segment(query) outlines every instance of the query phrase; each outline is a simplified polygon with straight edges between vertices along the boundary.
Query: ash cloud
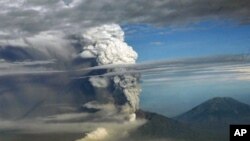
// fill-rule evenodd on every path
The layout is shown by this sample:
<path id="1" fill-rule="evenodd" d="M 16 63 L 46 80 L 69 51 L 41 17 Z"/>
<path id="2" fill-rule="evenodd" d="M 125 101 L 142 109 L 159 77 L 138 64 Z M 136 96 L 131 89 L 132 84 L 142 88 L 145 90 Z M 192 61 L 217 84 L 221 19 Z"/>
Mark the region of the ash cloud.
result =
<path id="1" fill-rule="evenodd" d="M 120 72 L 126 72 L 128 68 L 116 67 L 106 68 L 102 70 L 88 69 L 97 66 L 102 67 L 106 65 L 130 65 L 135 64 L 137 57 L 137 53 L 128 45 L 124 42 L 124 33 L 119 25 L 115 24 L 110 24 L 91 28 L 79 35 L 66 35 L 61 32 L 42 32 L 34 36 L 2 41 L 0 48 L 0 69 L 4 70 L 0 75 L 1 79 L 0 84 L 6 84 L 0 88 L 3 92 L 0 96 L 0 101 L 4 101 L 7 105 L 5 109 L 0 109 L 2 119 L 17 120 L 25 123 L 21 124 L 14 123 L 8 128 L 21 130 L 21 132 L 47 132 L 46 128 L 54 133 L 55 129 L 51 126 L 58 122 L 58 126 L 67 127 L 69 123 L 82 123 L 87 125 L 92 128 L 98 128 L 102 124 L 109 134 L 113 135 L 116 130 L 124 129 L 126 132 L 143 124 L 143 123 L 136 120 L 135 112 L 139 107 L 139 101 L 140 87 L 138 82 L 140 77 L 137 73 L 123 74 Z M 86 76 L 87 79 L 77 80 L 70 78 L 72 77 Z M 89 132 L 90 129 L 80 128 L 77 132 Z M 68 130 L 77 131 L 71 128 L 77 124 L 70 124 Z M 119 73 L 120 74 L 109 76 L 104 75 L 108 73 Z M 92 136 L 95 132 L 90 132 L 87 137 Z M 27 122 L 38 124 L 39 125 L 33 126 Z M 100 76 L 91 76 L 99 73 Z M 17 106 L 21 108 L 15 110 Z M 97 125 L 95 122 L 102 123 Z M 60 130 L 55 132 L 64 132 Z M 18 97 L 14 96 L 18 93 Z M 22 82 L 21 84 L 16 82 Z"/>
<path id="2" fill-rule="evenodd" d="M 31 105 L 22 106 L 18 113 L 0 109 L 0 112 L 11 112 L 10 118 L 43 117 L 70 112 L 83 112 L 92 113 L 85 117 L 80 117 L 88 121 L 92 118 L 96 120 L 107 121 L 117 121 L 121 122 L 128 121 L 135 121 L 135 112 L 139 107 L 139 97 L 140 91 L 139 80 L 140 76 L 136 73 L 123 74 L 128 68 L 116 67 L 105 68 L 101 70 L 91 69 L 88 68 L 98 66 L 102 67 L 108 65 L 130 65 L 135 64 L 137 57 L 137 53 L 128 45 L 124 42 L 124 33 L 119 25 L 115 24 L 110 24 L 101 26 L 90 28 L 80 35 L 66 35 L 61 32 L 43 32 L 31 37 L 9 40 L 2 43 L 0 53 L 1 60 L 0 67 L 1 71 L 0 75 L 3 79 L 2 83 L 8 81 L 17 87 L 23 87 L 25 91 L 19 90 L 20 97 L 26 97 L 25 101 L 36 99 Z M 44 98 L 40 101 L 34 93 L 39 85 L 41 88 L 46 87 L 50 97 Z M 9 93 L 14 96 L 18 90 L 16 91 L 12 90 L 5 92 L 0 96 L 0 100 L 5 98 Z M 65 122 L 65 120 L 49 118 L 46 122 Z M 51 112 L 38 114 L 39 109 L 43 112 L 49 106 Z M 80 80 L 71 79 L 72 75 L 74 77 L 86 77 L 86 79 Z M 27 81 L 23 85 L 19 84 L 12 76 L 16 77 L 18 81 Z M 79 120 L 79 118 L 70 117 L 67 121 Z M 49 78 L 45 84 L 43 80 L 49 77 L 54 80 L 51 83 Z M 25 89 L 31 81 L 33 85 L 28 87 L 28 93 Z M 6 86 L 7 90 L 12 89 L 8 82 Z M 109 73 L 118 74 L 116 75 L 104 76 Z M 60 99 L 61 103 L 57 103 L 56 97 Z M 7 101 L 11 102 L 13 98 L 8 98 Z M 62 107 L 60 104 L 67 104 Z M 59 82 L 54 82 L 58 78 Z M 65 103 L 65 98 L 69 98 Z M 55 76 L 51 77 L 52 73 Z M 14 101 L 19 101 L 14 98 Z M 96 74 L 101 76 L 94 76 Z M 35 81 L 37 79 L 41 81 Z"/>
<path id="3" fill-rule="evenodd" d="M 83 33 L 81 40 L 83 46 L 82 51 L 79 55 L 79 57 L 84 58 L 94 58 L 99 66 L 105 65 L 130 64 L 135 64 L 137 57 L 137 53 L 129 46 L 124 42 L 124 33 L 119 25 L 113 24 L 105 25 L 88 29 L 87 31 Z M 96 77 L 92 77 L 89 79 L 93 86 L 98 87 L 107 87 L 107 83 L 111 83 L 114 87 L 112 92 L 111 92 L 114 98 L 114 103 L 118 105 L 118 107 L 122 113 L 126 113 L 133 114 L 139 107 L 139 100 L 140 88 L 138 82 L 139 76 L 131 74 L 124 75 L 120 75 L 114 76 L 108 78 Z M 121 68 L 117 69 L 115 68 L 106 70 L 109 72 L 119 72 L 126 71 L 126 68 Z"/>

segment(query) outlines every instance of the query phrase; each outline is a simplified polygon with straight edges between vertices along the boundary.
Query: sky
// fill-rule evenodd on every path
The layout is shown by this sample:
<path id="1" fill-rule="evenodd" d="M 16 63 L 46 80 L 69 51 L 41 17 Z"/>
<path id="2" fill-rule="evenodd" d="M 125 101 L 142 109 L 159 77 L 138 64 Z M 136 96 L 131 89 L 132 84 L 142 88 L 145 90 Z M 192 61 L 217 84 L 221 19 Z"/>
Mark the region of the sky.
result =
<path id="1" fill-rule="evenodd" d="M 250 0 L 188 0 L 156 0 L 152 1 L 142 0 L 45 0 L 41 1 L 35 0 L 0 0 L 0 51 L 6 49 L 6 46 L 15 46 L 20 47 L 19 52 L 26 49 L 32 53 L 31 56 L 33 63 L 42 63 L 37 58 L 45 58 L 48 60 L 41 60 L 51 62 L 55 59 L 62 61 L 58 66 L 62 66 L 78 54 L 68 47 L 73 37 L 76 38 L 89 29 L 96 26 L 114 23 L 120 25 L 124 31 L 125 35 L 125 41 L 138 53 L 138 58 L 137 63 L 150 62 L 155 62 L 161 60 L 171 60 L 220 55 L 232 55 L 239 54 L 248 55 L 250 52 Z M 246 98 L 250 91 L 248 87 L 249 79 L 236 81 L 232 80 L 218 81 L 208 80 L 204 79 L 196 84 L 194 80 L 188 79 L 185 81 L 175 81 L 166 83 L 154 84 L 142 83 L 142 97 L 141 104 L 143 109 L 154 111 L 163 112 L 168 116 L 172 116 L 182 112 L 198 104 L 207 99 L 217 96 L 232 96 L 250 103 Z M 17 65 L 14 62 L 2 59 L 0 62 L 3 62 L 9 66 Z M 242 73 L 249 74 L 249 68 L 245 67 L 242 72 L 242 68 L 238 68 L 237 72 Z M 174 111 L 167 107 L 173 107 L 174 103 L 179 109 Z M 186 73 L 178 72 L 179 75 L 186 75 Z M 161 78 L 167 78 L 163 74 Z M 0 53 L 0 56 L 7 56 Z M 38 50 L 37 52 L 31 52 L 34 50 Z M 42 55 L 37 53 L 42 51 Z M 26 67 L 25 71 L 29 71 Z M 45 70 L 49 68 L 42 68 Z"/>
<path id="2" fill-rule="evenodd" d="M 183 27 L 160 27 L 158 28 L 147 25 L 125 25 L 124 27 L 126 35 L 126 41 L 138 52 L 139 56 L 138 62 L 157 60 L 171 59 L 175 59 L 206 56 L 220 55 L 233 54 L 250 54 L 250 47 L 249 43 L 250 39 L 250 25 L 239 25 L 229 21 L 225 22 L 217 21 L 210 20 L 212 21 L 203 22 Z"/>

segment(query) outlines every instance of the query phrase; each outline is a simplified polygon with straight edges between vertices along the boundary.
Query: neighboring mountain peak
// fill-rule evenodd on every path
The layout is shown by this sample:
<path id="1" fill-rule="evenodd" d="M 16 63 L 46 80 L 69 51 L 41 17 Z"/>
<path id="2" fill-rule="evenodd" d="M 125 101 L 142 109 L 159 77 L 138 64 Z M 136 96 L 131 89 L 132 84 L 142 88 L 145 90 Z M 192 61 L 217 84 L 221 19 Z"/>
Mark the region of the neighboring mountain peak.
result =
<path id="1" fill-rule="evenodd" d="M 243 123 L 249 121 L 250 121 L 250 106 L 246 104 L 240 102 L 232 98 L 228 97 L 217 97 L 210 99 L 195 107 L 189 111 L 177 117 L 176 118 L 176 119 L 189 123 L 205 124 L 208 123 L 225 123 L 229 124 L 234 123 Z"/>

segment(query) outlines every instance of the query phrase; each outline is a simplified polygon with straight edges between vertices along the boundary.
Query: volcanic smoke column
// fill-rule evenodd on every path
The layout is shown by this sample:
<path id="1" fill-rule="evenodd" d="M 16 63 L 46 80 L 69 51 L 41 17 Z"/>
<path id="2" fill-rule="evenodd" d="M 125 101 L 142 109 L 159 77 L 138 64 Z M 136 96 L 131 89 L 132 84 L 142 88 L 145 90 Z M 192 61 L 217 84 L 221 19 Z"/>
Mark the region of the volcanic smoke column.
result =
<path id="1" fill-rule="evenodd" d="M 82 40 L 83 50 L 79 55 L 80 57 L 85 58 L 96 58 L 97 65 L 124 64 L 135 64 L 137 57 L 137 53 L 129 46 L 124 42 L 124 33 L 119 25 L 115 24 L 108 24 L 110 25 L 105 25 L 88 29 L 82 36 Z M 136 74 L 122 74 L 118 75 L 108 78 L 110 79 L 105 79 L 102 77 L 94 77 L 90 78 L 90 82 L 91 82 L 93 86 L 102 87 L 107 87 L 111 85 L 115 88 L 111 95 L 114 97 L 114 102 L 121 112 L 132 114 L 139 108 L 139 95 L 141 90 L 138 83 L 139 76 Z M 123 71 L 126 72 L 125 68 L 114 68 L 107 71 L 110 72 L 119 72 Z"/>

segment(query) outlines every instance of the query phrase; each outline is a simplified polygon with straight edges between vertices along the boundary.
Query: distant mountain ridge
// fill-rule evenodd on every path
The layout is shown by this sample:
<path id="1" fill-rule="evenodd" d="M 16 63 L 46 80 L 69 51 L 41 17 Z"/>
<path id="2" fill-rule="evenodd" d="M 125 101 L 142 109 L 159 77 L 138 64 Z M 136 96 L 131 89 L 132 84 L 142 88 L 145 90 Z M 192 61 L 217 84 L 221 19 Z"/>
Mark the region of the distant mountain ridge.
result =
<path id="1" fill-rule="evenodd" d="M 187 123 L 204 125 L 212 123 L 216 124 L 216 127 L 219 123 L 219 125 L 234 124 L 246 123 L 250 123 L 250 105 L 242 103 L 232 98 L 228 97 L 217 97 L 206 101 L 203 103 L 195 107 L 189 111 L 176 117 L 177 120 Z"/>

